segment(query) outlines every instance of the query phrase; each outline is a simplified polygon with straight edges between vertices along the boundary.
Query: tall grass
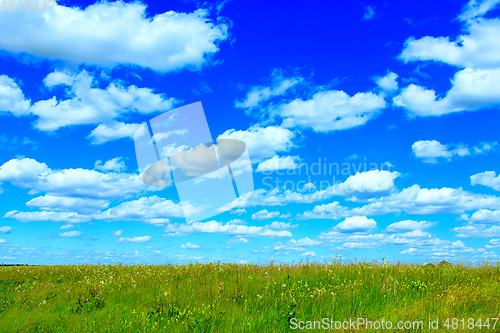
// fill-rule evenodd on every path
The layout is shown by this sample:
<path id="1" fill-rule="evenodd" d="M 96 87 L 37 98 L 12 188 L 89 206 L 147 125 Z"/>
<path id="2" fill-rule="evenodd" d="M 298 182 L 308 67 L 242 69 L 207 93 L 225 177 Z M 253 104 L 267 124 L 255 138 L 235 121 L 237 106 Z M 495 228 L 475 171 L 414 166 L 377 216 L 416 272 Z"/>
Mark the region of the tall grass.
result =
<path id="1" fill-rule="evenodd" d="M 500 318 L 500 263 L 470 263 L 427 265 L 379 262 L 358 262 L 344 263 L 334 261 L 327 263 L 276 264 L 260 265 L 221 263 L 174 265 L 142 265 L 20 266 L 0 267 L 0 332 L 261 332 L 289 332 L 291 318 L 304 321 L 320 320 L 327 318 L 340 321 L 362 317 L 371 320 L 409 321 L 442 318 Z M 495 330 L 500 332 L 500 322 Z"/>

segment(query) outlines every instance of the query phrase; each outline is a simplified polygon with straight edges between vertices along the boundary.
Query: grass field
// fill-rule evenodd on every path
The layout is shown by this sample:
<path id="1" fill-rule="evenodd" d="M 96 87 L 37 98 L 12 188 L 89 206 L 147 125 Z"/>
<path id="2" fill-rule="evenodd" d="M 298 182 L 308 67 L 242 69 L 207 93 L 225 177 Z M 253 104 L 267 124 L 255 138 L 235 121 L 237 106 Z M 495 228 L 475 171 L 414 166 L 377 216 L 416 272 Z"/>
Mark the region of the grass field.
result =
<path id="1" fill-rule="evenodd" d="M 0 267 L 0 332 L 277 332 L 302 331 L 292 327 L 320 324 L 311 322 L 327 318 L 332 328 L 350 319 L 365 318 L 375 324 L 390 321 L 394 327 L 383 332 L 403 332 L 395 327 L 399 321 L 407 325 L 414 324 L 407 332 L 449 331 L 458 332 L 475 332 L 479 331 L 500 332 L 500 322 L 493 328 L 500 314 L 500 262 L 476 264 L 429 264 L 425 265 L 379 262 L 356 262 L 344 263 L 337 260 L 329 263 L 274 264 L 262 265 L 215 263 L 206 264 L 162 265 L 7 266 Z M 429 329 L 428 324 L 438 318 L 439 329 Z M 371 330 L 362 325 L 358 331 L 382 331 L 375 328 Z M 336 330 L 340 332 L 354 331 L 353 326 Z M 417 328 L 414 322 L 422 321 L 424 328 Z M 472 327 L 469 318 L 474 318 Z"/>

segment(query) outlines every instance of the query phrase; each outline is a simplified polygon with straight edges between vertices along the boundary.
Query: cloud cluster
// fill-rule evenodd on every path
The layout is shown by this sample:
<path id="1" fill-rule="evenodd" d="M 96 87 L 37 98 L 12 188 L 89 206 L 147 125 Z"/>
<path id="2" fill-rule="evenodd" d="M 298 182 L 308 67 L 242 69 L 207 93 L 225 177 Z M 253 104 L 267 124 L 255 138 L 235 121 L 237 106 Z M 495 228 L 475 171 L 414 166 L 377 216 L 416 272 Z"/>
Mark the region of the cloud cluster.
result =
<path id="1" fill-rule="evenodd" d="M 272 75 L 272 83 L 268 86 L 252 86 L 243 101 L 235 101 L 235 106 L 246 109 L 247 113 L 259 117 L 263 124 L 268 124 L 278 120 L 282 120 L 281 127 L 288 128 L 310 128 L 317 132 L 325 133 L 333 131 L 347 129 L 363 125 L 378 115 L 387 105 L 384 97 L 370 92 L 360 92 L 351 96 L 340 90 L 331 90 L 325 86 L 313 87 L 299 76 L 285 77 L 281 71 L 275 70 Z M 380 84 L 390 90 L 394 84 L 389 81 L 395 80 L 394 75 L 389 73 L 387 79 L 381 79 Z M 280 96 L 278 101 L 269 102 L 270 98 Z M 294 97 L 285 96 L 288 92 L 295 92 Z"/>
<path id="2" fill-rule="evenodd" d="M 290 237 L 293 235 L 287 230 L 275 230 L 265 227 L 250 226 L 227 223 L 223 223 L 215 221 L 210 221 L 208 222 L 197 222 L 190 224 L 168 224 L 166 227 L 164 236 L 182 236 L 195 234 L 218 233 L 228 235 L 250 236 L 259 237 Z"/>
<path id="3" fill-rule="evenodd" d="M 228 38 L 228 26 L 220 21 L 216 23 L 208 18 L 209 10 L 199 9 L 191 13 L 181 13 L 170 11 L 150 17 L 146 13 L 147 6 L 140 2 L 117 2 L 99 2 L 82 9 L 75 6 L 68 7 L 55 3 L 50 11 L 31 11 L 28 15 L 19 11 L 0 11 L 0 49 L 16 54 L 30 54 L 39 58 L 61 61 L 70 65 L 88 64 L 111 68 L 120 65 L 145 67 L 160 72 L 176 71 L 185 68 L 192 70 L 200 69 L 209 62 L 209 57 L 219 51 L 218 43 Z"/>
<path id="4" fill-rule="evenodd" d="M 498 142 L 481 142 L 480 145 L 470 148 L 466 144 L 448 145 L 442 144 L 436 140 L 422 140 L 415 142 L 412 146 L 413 155 L 426 163 L 436 163 L 441 160 L 451 161 L 453 158 L 467 156 L 472 156 L 481 154 L 485 154 L 498 148 Z"/>
<path id="5" fill-rule="evenodd" d="M 226 131 L 217 138 L 223 139 L 236 139 L 245 142 L 249 153 L 250 158 L 253 163 L 259 162 L 266 158 L 274 157 L 279 152 L 287 152 L 296 147 L 296 145 L 293 141 L 296 135 L 295 133 L 287 129 L 277 126 L 269 126 L 267 127 L 253 127 L 247 130 L 243 130 L 237 131 L 233 129 Z"/>
<path id="6" fill-rule="evenodd" d="M 438 189 L 432 189 L 422 188 L 418 185 L 414 185 L 398 192 L 385 197 L 378 198 L 373 200 L 368 204 L 357 208 L 350 209 L 341 205 L 336 201 L 331 203 L 315 206 L 312 211 L 307 211 L 297 216 L 296 219 L 338 219 L 356 215 L 363 216 L 382 215 L 390 213 L 404 212 L 408 214 L 420 215 L 441 214 L 461 214 L 466 211 L 484 209 L 500 209 L 500 197 L 495 196 L 471 193 L 460 188 L 456 189 L 443 187 Z"/>
<path id="7" fill-rule="evenodd" d="M 452 65 L 461 68 L 454 76 L 451 89 L 442 97 L 438 97 L 435 91 L 418 85 L 412 84 L 402 89 L 401 93 L 393 99 L 395 105 L 405 108 L 411 116 L 439 116 L 455 112 L 472 111 L 493 107 L 500 104 L 500 42 L 497 37 L 500 32 L 500 21 L 496 18 L 487 18 L 481 17 L 498 5 L 498 1 L 491 0 L 479 2 L 471 0 L 465 7 L 459 18 L 464 21 L 464 30 L 468 33 L 459 36 L 452 42 L 449 37 L 436 37 L 426 36 L 417 40 L 411 38 L 406 41 L 404 49 L 398 58 L 406 62 L 434 61 Z"/>

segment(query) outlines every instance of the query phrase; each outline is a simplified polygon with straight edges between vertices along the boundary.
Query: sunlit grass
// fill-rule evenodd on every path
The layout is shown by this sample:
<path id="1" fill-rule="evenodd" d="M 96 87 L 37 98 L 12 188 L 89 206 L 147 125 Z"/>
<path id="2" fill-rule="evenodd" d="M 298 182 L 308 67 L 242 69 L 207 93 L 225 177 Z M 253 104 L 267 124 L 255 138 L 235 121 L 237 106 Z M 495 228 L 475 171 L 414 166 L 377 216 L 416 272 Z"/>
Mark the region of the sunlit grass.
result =
<path id="1" fill-rule="evenodd" d="M 20 266 L 0 267 L 0 331 L 5 332 L 226 332 L 288 332 L 291 318 L 307 321 L 328 318 L 339 320 L 362 317 L 372 320 L 427 320 L 431 318 L 483 318 L 500 316 L 500 263 L 470 263 L 425 265 L 379 262 L 358 262 L 344 263 L 334 261 L 327 263 L 275 264 L 261 265 L 220 263 L 175 265 L 148 265 Z"/>

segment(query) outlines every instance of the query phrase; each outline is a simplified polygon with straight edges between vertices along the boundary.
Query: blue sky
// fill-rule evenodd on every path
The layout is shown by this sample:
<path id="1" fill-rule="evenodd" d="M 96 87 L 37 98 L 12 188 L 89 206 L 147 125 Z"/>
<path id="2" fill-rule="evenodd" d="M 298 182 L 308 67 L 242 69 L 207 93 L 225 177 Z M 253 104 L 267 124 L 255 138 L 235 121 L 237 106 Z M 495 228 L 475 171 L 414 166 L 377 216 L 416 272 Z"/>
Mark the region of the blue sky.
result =
<path id="1" fill-rule="evenodd" d="M 366 2 L 321 2 L 256 3 L 233 0 L 220 2 L 171 1 L 167 2 L 106 2 L 60 1 L 50 10 L 0 10 L 0 262 L 8 263 L 49 264 L 110 263 L 175 263 L 219 261 L 262 263 L 270 261 L 331 260 L 334 256 L 349 259 L 383 259 L 422 262 L 430 260 L 495 260 L 500 248 L 500 194 L 498 120 L 500 100 L 500 1 Z M 228 204 L 226 212 L 198 222 L 186 223 L 176 187 L 159 188 L 142 183 L 132 137 L 140 124 L 166 112 L 201 100 L 212 137 L 245 141 L 253 168 L 254 191 Z"/>

